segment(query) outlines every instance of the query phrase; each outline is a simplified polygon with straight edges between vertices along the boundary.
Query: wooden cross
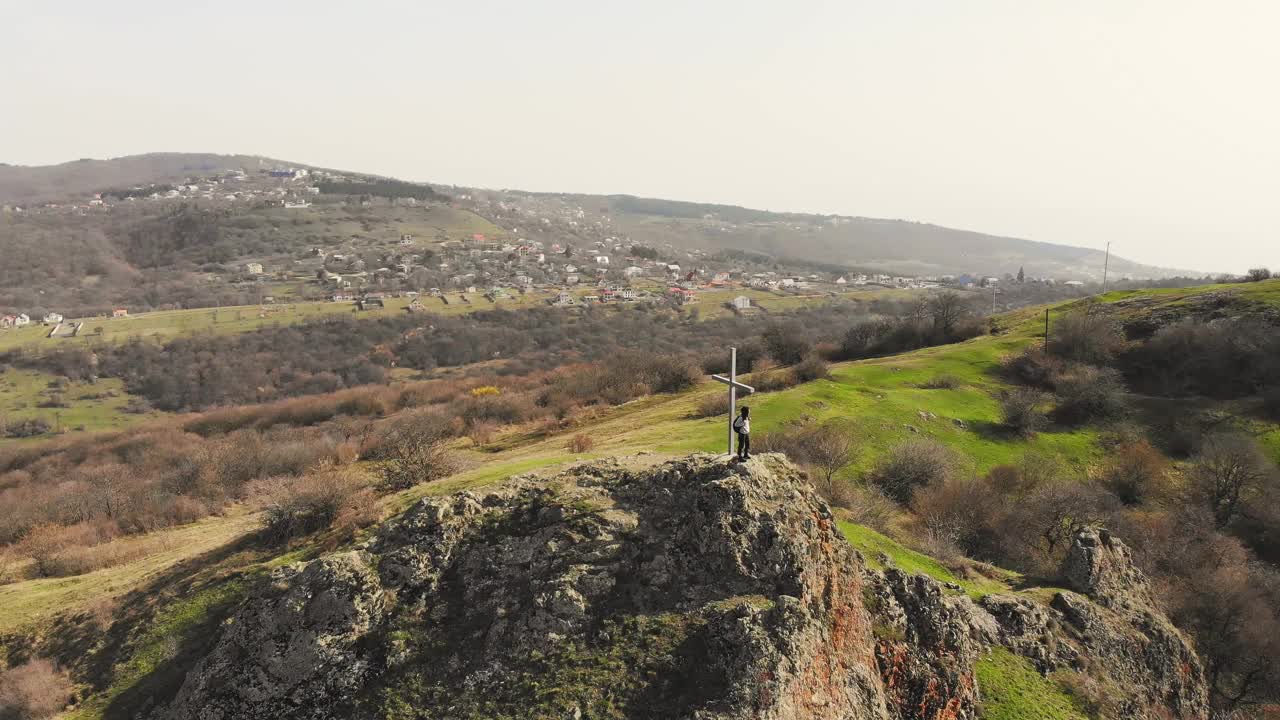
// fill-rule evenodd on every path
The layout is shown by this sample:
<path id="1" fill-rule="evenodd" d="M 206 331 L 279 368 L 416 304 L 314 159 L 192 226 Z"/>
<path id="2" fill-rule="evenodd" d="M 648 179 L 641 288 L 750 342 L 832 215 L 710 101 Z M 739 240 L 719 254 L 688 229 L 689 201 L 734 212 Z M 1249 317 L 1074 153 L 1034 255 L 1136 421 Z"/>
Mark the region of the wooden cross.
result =
<path id="1" fill-rule="evenodd" d="M 730 372 L 728 377 L 717 375 L 711 375 L 714 380 L 728 385 L 729 400 L 728 453 L 731 457 L 734 453 L 733 443 L 734 439 L 734 431 L 733 424 L 735 419 L 737 390 L 743 390 L 746 395 L 754 393 L 754 387 L 737 382 L 736 377 L 736 348 L 730 347 L 731 353 Z"/>

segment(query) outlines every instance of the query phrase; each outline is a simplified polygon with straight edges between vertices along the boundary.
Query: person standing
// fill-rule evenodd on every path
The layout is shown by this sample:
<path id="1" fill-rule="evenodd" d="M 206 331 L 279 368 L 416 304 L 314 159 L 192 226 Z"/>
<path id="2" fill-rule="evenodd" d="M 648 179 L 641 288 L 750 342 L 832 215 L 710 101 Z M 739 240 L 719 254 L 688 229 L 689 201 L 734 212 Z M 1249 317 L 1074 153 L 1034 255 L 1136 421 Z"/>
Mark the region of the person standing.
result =
<path id="1" fill-rule="evenodd" d="M 732 426 L 737 435 L 738 441 L 738 460 L 749 460 L 750 436 L 750 430 L 749 407 L 743 405 L 739 416 L 734 419 Z"/>

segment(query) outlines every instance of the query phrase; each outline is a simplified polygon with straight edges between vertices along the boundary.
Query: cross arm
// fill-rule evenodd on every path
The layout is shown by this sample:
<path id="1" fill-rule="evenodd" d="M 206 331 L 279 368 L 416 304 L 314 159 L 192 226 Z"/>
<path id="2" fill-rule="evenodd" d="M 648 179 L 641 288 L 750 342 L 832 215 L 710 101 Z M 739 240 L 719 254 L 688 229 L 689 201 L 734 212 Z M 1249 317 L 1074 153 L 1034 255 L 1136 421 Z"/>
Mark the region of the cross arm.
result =
<path id="1" fill-rule="evenodd" d="M 749 394 L 754 393 L 754 388 L 751 386 L 743 384 L 720 375 L 712 375 L 712 379 L 725 384 Z"/>

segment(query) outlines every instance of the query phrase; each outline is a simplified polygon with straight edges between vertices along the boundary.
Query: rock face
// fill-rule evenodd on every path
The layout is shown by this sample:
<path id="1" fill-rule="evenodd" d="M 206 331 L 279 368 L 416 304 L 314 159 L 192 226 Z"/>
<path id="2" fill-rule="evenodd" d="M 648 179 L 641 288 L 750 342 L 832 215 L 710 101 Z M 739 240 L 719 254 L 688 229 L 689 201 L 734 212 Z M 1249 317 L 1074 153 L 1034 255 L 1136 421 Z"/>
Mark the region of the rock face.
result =
<path id="1" fill-rule="evenodd" d="M 1132 566 L 1124 552 L 1102 535 L 1078 538 L 1070 578 L 1081 594 L 1061 593 L 1051 609 L 1020 596 L 986 597 L 978 604 L 924 576 L 869 569 L 843 538 L 829 509 L 798 471 L 779 456 L 763 455 L 737 465 L 712 456 L 695 456 L 636 471 L 609 460 L 581 465 L 550 480 L 516 479 L 492 490 L 422 500 L 361 548 L 279 570 L 229 621 L 212 651 L 190 672 L 176 697 L 152 717 L 212 720 L 243 718 L 685 718 L 689 720 L 975 718 L 981 697 L 973 668 L 992 643 L 1004 644 L 1045 670 L 1077 666 L 1083 655 L 1105 657 L 1135 681 L 1125 701 L 1135 716 L 1203 717 L 1204 688 L 1193 652 L 1141 595 L 1120 592 Z"/>

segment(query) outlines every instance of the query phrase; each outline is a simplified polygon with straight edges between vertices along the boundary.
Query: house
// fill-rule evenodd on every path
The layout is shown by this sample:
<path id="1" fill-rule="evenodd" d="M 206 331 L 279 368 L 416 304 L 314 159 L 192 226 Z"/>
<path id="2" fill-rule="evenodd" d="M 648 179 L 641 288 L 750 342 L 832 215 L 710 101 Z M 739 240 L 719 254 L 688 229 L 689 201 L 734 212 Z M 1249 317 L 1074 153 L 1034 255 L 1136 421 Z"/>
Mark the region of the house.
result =
<path id="1" fill-rule="evenodd" d="M 514 277 L 514 282 L 517 286 L 526 287 L 532 286 L 533 282 L 532 277 L 525 275 L 518 275 Z"/>
<path id="2" fill-rule="evenodd" d="M 632 278 L 640 276 L 643 273 L 643 269 L 637 266 L 629 266 L 623 270 L 624 277 Z"/>
<path id="3" fill-rule="evenodd" d="M 577 284 L 579 281 L 579 276 L 575 274 L 568 274 L 565 279 L 566 284 Z"/>
<path id="4" fill-rule="evenodd" d="M 128 310 L 124 308 L 115 308 L 112 312 L 112 318 L 124 318 L 128 317 Z"/>
<path id="5" fill-rule="evenodd" d="M 262 264 L 254 262 L 256 263 L 249 263 L 245 266 L 247 273 L 255 275 L 260 275 L 264 273 Z"/>
<path id="6" fill-rule="evenodd" d="M 413 313 L 426 312 L 426 305 L 418 298 L 416 298 L 405 308 L 406 312 Z"/>
<path id="7" fill-rule="evenodd" d="M 596 255 L 595 258 L 595 262 L 599 265 L 608 265 L 610 261 L 609 257 L 604 255 Z"/>
<path id="8" fill-rule="evenodd" d="M 331 302 L 346 302 L 350 301 L 354 299 L 353 295 L 349 293 L 339 292 L 331 295 Z"/>
<path id="9" fill-rule="evenodd" d="M 839 286 L 843 286 L 847 284 L 846 278 L 842 276 L 835 280 L 835 284 Z"/>
<path id="10" fill-rule="evenodd" d="M 412 245 L 414 242 L 414 236 L 411 234 L 402 234 L 400 238 L 400 245 L 405 246 Z"/>
<path id="11" fill-rule="evenodd" d="M 637 299 L 636 291 L 632 288 L 628 287 L 627 288 L 623 288 L 618 292 L 619 296 L 622 301 L 633 301 Z"/>
<path id="12" fill-rule="evenodd" d="M 738 310 L 743 310 L 751 308 L 752 304 L 751 299 L 746 296 L 737 296 L 732 301 L 732 306 Z"/>
<path id="13" fill-rule="evenodd" d="M 673 276 L 677 276 L 680 274 L 681 270 L 680 266 L 677 264 L 670 264 L 666 265 L 667 271 Z"/>
<path id="14" fill-rule="evenodd" d="M 677 305 L 683 305 L 693 303 L 697 301 L 697 296 L 696 291 L 690 289 L 678 287 L 671 287 L 668 292 L 668 297 Z"/>
<path id="15" fill-rule="evenodd" d="M 566 290 L 560 290 L 553 304 L 560 306 L 569 306 L 575 304 L 575 298 Z"/>
<path id="16" fill-rule="evenodd" d="M 0 329 L 10 329 L 14 327 L 17 319 L 17 317 L 13 315 L 0 316 Z"/>
<path id="17" fill-rule="evenodd" d="M 43 323 L 49 325 L 55 325 L 60 323 L 64 320 L 62 315 L 54 312 L 50 312 L 45 315 L 42 320 Z"/>
<path id="18" fill-rule="evenodd" d="M 356 300 L 356 306 L 360 311 L 370 310 L 376 308 L 380 309 L 386 307 L 382 297 L 367 296 Z"/>

